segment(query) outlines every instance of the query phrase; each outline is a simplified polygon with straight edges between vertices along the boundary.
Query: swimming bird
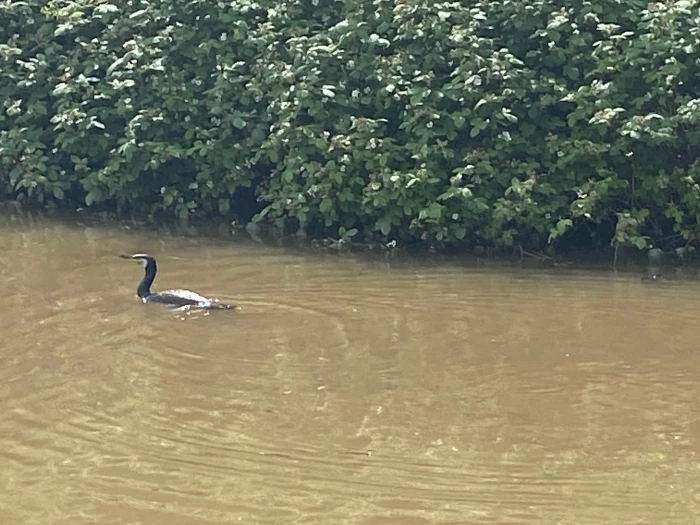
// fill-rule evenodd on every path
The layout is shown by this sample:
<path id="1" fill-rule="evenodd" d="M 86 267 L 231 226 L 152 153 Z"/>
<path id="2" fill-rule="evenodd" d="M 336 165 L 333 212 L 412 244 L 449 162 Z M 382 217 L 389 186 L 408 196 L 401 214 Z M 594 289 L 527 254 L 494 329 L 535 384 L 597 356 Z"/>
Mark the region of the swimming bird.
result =
<path id="1" fill-rule="evenodd" d="M 136 253 L 132 255 L 124 254 L 120 255 L 121 258 L 130 259 L 138 262 L 144 267 L 145 271 L 144 277 L 138 286 L 137 291 L 137 296 L 141 299 L 143 303 L 158 303 L 167 305 L 177 308 L 187 307 L 191 308 L 212 309 L 236 309 L 235 305 L 221 303 L 216 299 L 207 298 L 197 293 L 188 290 L 180 289 L 176 289 L 155 293 L 151 291 L 151 286 L 155 278 L 157 271 L 157 266 L 155 258 L 147 254 Z"/>

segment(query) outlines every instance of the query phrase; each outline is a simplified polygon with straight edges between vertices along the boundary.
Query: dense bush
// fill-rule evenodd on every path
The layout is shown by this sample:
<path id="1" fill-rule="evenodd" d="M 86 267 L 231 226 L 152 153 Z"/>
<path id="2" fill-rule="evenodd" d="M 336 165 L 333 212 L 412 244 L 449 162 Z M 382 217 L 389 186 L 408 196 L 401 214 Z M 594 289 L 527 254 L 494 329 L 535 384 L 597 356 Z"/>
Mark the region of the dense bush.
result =
<path id="1" fill-rule="evenodd" d="M 18 2 L 0 3 L 0 100 L 0 191 L 8 196 L 76 205 L 104 205 L 126 210 L 213 214 L 239 212 L 241 188 L 253 187 L 261 203 L 255 220 L 274 220 L 336 235 L 358 230 L 368 237 L 543 248 L 563 239 L 586 245 L 605 243 L 687 249 L 700 239 L 700 166 L 697 149 L 700 127 L 700 16 L 696 2 L 599 2 L 507 1 L 429 2 L 425 0 L 237 0 L 233 2 L 195 0 Z"/>

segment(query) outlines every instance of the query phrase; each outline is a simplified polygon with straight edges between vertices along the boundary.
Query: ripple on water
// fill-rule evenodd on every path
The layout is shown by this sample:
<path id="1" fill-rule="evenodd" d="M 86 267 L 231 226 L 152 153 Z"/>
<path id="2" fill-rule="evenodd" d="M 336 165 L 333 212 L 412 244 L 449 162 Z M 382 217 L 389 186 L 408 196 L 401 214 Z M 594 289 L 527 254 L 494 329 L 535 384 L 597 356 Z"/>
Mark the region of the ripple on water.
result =
<path id="1" fill-rule="evenodd" d="M 700 425 L 696 413 L 700 382 L 694 309 L 695 283 L 656 287 L 601 275 L 565 275 L 379 265 L 303 257 L 249 247 L 207 246 L 167 239 L 154 246 L 151 237 L 54 229 L 33 241 L 31 231 L 3 246 L 31 261 L 23 267 L 2 267 L 12 291 L 0 309 L 0 328 L 14 336 L 0 344 L 0 407 L 5 415 L 0 422 L 0 523 L 94 523 L 207 524 L 216 523 L 549 523 L 693 523 L 700 499 L 697 484 Z M 243 311 L 184 316 L 137 302 L 132 291 L 141 271 L 110 257 L 139 242 L 150 244 L 162 263 L 158 287 L 185 286 L 240 304 Z M 75 262 L 75 253 L 92 253 L 102 266 Z"/>

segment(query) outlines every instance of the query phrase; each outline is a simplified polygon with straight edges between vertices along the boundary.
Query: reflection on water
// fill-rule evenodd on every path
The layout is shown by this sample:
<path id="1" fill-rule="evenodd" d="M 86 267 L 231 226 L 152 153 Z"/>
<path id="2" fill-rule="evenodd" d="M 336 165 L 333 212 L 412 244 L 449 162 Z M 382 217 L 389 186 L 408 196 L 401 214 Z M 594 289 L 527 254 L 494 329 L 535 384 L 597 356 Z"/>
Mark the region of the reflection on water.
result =
<path id="1" fill-rule="evenodd" d="M 476 269 L 442 264 L 373 261 L 292 253 L 247 242 L 206 241 L 124 229 L 118 225 L 93 227 L 59 222 L 0 219 L 0 275 L 5 299 L 0 303 L 0 468 L 0 524 L 170 524 L 257 523 L 440 524 L 592 524 L 609 523 L 688 524 L 700 521 L 700 334 L 697 301 L 700 285 L 694 280 L 648 285 L 636 276 L 589 272 Z M 160 271 L 154 288 L 186 287 L 241 305 L 242 311 L 187 316 L 137 301 L 134 291 L 143 271 L 115 254 L 147 250 L 158 258 Z"/>

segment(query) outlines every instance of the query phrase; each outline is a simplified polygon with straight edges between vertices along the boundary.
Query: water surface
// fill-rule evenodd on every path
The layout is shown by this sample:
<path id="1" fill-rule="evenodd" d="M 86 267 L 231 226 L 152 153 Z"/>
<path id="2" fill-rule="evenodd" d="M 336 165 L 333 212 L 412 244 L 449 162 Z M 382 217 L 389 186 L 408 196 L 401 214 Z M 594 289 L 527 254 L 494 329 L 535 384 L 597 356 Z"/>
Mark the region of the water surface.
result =
<path id="1" fill-rule="evenodd" d="M 364 524 L 687 524 L 700 522 L 700 285 L 694 280 L 648 284 L 635 275 L 598 271 L 499 269 L 425 261 L 394 261 L 300 253 L 233 239 L 198 239 L 107 224 L 97 225 L 0 215 L 0 411 L 0 523 L 15 524 Z M 240 304 L 242 311 L 187 315 L 139 302 L 134 293 L 143 269 L 115 256 L 124 251 L 152 253 L 160 262 L 156 289 L 184 287 Z"/>

